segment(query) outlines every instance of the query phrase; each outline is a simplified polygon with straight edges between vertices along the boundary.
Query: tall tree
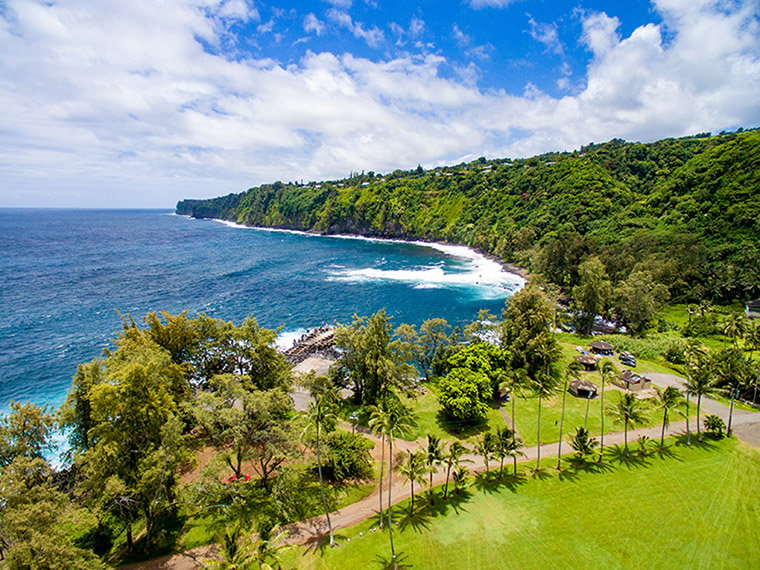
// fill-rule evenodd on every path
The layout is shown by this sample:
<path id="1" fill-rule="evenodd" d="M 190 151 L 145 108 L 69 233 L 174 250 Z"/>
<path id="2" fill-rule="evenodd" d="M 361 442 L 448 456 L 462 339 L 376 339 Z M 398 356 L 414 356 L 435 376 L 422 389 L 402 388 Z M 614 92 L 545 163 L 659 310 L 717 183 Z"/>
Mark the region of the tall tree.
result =
<path id="1" fill-rule="evenodd" d="M 547 373 L 539 373 L 533 381 L 533 385 L 538 397 L 538 410 L 537 433 L 537 458 L 535 472 L 540 471 L 540 462 L 541 442 L 540 437 L 541 421 L 542 399 L 556 392 L 558 384 L 557 378 Z"/>
<path id="2" fill-rule="evenodd" d="M 561 451 L 563 435 L 563 430 L 565 410 L 566 397 L 568 389 L 568 382 L 570 378 L 577 379 L 581 366 L 577 361 L 572 361 L 566 366 L 562 391 L 562 409 L 560 423 L 560 427 L 558 449 L 558 456 L 557 469 L 561 469 Z"/>
<path id="3" fill-rule="evenodd" d="M 700 419 L 701 401 L 703 397 L 712 395 L 717 391 L 714 374 L 714 364 L 707 358 L 702 358 L 698 363 L 696 369 L 694 370 L 686 388 L 688 394 L 697 397 L 697 420 L 698 441 L 702 443 L 702 434 L 700 426 Z"/>
<path id="4" fill-rule="evenodd" d="M 335 428 L 336 421 L 335 406 L 329 397 L 324 395 L 311 401 L 306 413 L 306 417 L 308 424 L 308 428 L 313 429 L 315 434 L 315 446 L 317 461 L 321 498 L 328 526 L 329 533 L 330 547 L 334 547 L 334 539 L 329 512 L 325 496 L 321 462 L 320 439 L 320 431 L 328 432 Z"/>
<path id="5" fill-rule="evenodd" d="M 657 389 L 657 407 L 663 411 L 663 416 L 660 447 L 661 451 L 664 447 L 664 439 L 665 431 L 669 423 L 669 415 L 671 411 L 676 409 L 682 403 L 682 395 L 680 390 L 674 386 L 668 386 L 663 390 Z"/>
<path id="6" fill-rule="evenodd" d="M 698 341 L 691 339 L 684 347 L 683 355 L 686 371 L 685 412 L 687 435 L 687 445 L 691 447 L 691 442 L 690 423 L 689 419 L 690 413 L 689 406 L 691 393 L 688 388 L 692 382 L 693 372 L 699 365 L 700 361 L 706 357 L 706 352 L 704 348 Z"/>
<path id="7" fill-rule="evenodd" d="M 601 422 L 600 439 L 600 454 L 598 460 L 599 464 L 603 461 L 604 444 L 604 435 L 605 431 L 604 426 L 605 409 L 604 405 L 605 381 L 611 377 L 615 372 L 615 366 L 609 359 L 603 359 L 596 364 L 601 378 L 601 387 L 600 418 Z"/>
<path id="8" fill-rule="evenodd" d="M 22 457 L 31 459 L 42 458 L 44 453 L 53 449 L 53 443 L 52 436 L 55 425 L 55 419 L 47 405 L 41 407 L 31 403 L 21 403 L 13 401 L 10 403 L 11 413 L 0 417 L 0 469 L 9 466 L 17 458 Z"/>
<path id="9" fill-rule="evenodd" d="M 625 322 L 628 326 L 632 335 L 640 335 L 645 330 L 658 307 L 670 297 L 666 286 L 655 281 L 653 274 L 646 270 L 634 270 L 625 281 L 619 284 L 616 293 L 617 304 Z"/>
<path id="10" fill-rule="evenodd" d="M 572 290 L 573 307 L 578 314 L 578 332 L 586 335 L 591 334 L 596 316 L 604 313 L 612 297 L 612 286 L 603 263 L 598 256 L 589 256 L 579 266 L 579 283 Z"/>
<path id="11" fill-rule="evenodd" d="M 433 434 L 427 435 L 427 444 L 425 450 L 425 457 L 428 473 L 429 471 L 429 498 L 431 506 L 434 502 L 433 485 L 433 476 L 436 471 L 437 473 L 437 466 L 442 464 L 444 457 L 444 449 L 439 437 Z"/>
<path id="12" fill-rule="evenodd" d="M 405 348 L 415 363 L 422 369 L 425 379 L 429 381 L 436 355 L 450 343 L 450 325 L 442 318 L 433 318 L 423 322 L 418 333 L 414 325 L 402 324 L 396 329 L 396 334 L 405 344 Z"/>
<path id="13" fill-rule="evenodd" d="M 489 462 L 497 451 L 498 442 L 496 437 L 493 432 L 488 431 L 483 434 L 481 438 L 477 441 L 474 449 L 475 453 L 483 457 L 486 470 L 486 473 L 489 473 Z"/>
<path id="14" fill-rule="evenodd" d="M 411 425 L 412 415 L 409 409 L 397 400 L 390 400 L 388 404 L 388 415 L 385 427 L 386 434 L 389 445 L 389 460 L 392 467 L 393 461 L 393 447 L 394 439 L 404 433 Z M 393 538 L 392 509 L 392 468 L 388 469 L 388 523 L 391 551 L 394 570 L 397 570 L 397 563 Z"/>
<path id="15" fill-rule="evenodd" d="M 426 465 L 426 458 L 424 452 L 420 451 L 413 452 L 409 451 L 397 468 L 398 472 L 403 476 L 405 480 L 410 482 L 411 490 L 411 496 L 409 512 L 409 516 L 412 517 L 414 510 L 414 483 L 423 484 L 425 479 L 423 475 L 430 470 Z"/>
<path id="16" fill-rule="evenodd" d="M 367 409 L 370 414 L 369 425 L 375 435 L 381 435 L 381 470 L 379 482 L 379 528 L 383 529 L 384 524 L 383 519 L 383 495 L 382 490 L 385 461 L 385 441 L 387 430 L 387 426 L 389 419 L 389 414 L 386 400 L 381 400 L 377 406 L 369 406 Z"/>
<path id="17" fill-rule="evenodd" d="M 738 343 L 737 339 L 743 338 L 745 334 L 750 330 L 750 324 L 745 316 L 741 314 L 732 312 L 724 320 L 719 326 L 719 329 L 723 335 L 731 338 L 734 348 L 738 348 Z"/>
<path id="18" fill-rule="evenodd" d="M 448 484 L 450 475 L 453 468 L 459 467 L 461 463 L 471 461 L 467 459 L 463 459 L 464 454 L 468 451 L 466 447 L 458 441 L 450 442 L 444 461 L 446 468 L 446 478 L 443 498 L 447 499 Z"/>
<path id="19" fill-rule="evenodd" d="M 351 325 L 338 327 L 335 334 L 335 345 L 344 351 L 335 368 L 337 374 L 342 375 L 351 384 L 356 402 L 360 402 L 366 405 L 374 405 L 394 387 L 403 386 L 414 373 L 414 368 L 404 362 L 403 342 L 399 340 L 391 341 L 391 328 L 390 319 L 383 309 L 368 318 L 355 316 Z"/>
<path id="20" fill-rule="evenodd" d="M 629 392 L 625 392 L 617 403 L 612 408 L 613 417 L 618 422 L 624 424 L 625 444 L 625 453 L 626 457 L 630 457 L 628 446 L 628 431 L 629 427 L 634 427 L 643 422 L 645 418 L 639 402 L 633 393 Z"/>

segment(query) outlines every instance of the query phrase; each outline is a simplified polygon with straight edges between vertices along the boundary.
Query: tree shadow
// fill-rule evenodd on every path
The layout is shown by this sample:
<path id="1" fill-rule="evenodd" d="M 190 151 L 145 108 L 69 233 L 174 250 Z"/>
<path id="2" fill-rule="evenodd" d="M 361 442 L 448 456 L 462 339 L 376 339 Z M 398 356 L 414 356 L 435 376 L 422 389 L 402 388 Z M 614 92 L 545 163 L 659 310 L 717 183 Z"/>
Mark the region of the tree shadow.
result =
<path id="1" fill-rule="evenodd" d="M 403 531 L 410 527 L 417 533 L 420 533 L 424 530 L 429 530 L 430 524 L 434 514 L 428 510 L 427 505 L 423 505 L 416 508 L 411 515 L 406 510 L 403 517 L 398 521 L 400 530 Z"/>
<path id="2" fill-rule="evenodd" d="M 625 449 L 623 446 L 617 445 L 606 447 L 605 452 L 610 461 L 619 463 L 622 466 L 630 468 L 637 467 L 639 468 L 651 466 L 651 459 L 649 458 L 649 454 L 641 454 L 637 453 L 637 449 L 633 446 L 629 444 L 629 456 L 626 456 Z"/>
<path id="3" fill-rule="evenodd" d="M 377 554 L 375 556 L 375 560 L 379 565 L 382 570 L 393 570 L 394 566 L 393 561 L 391 556 L 384 556 Z M 412 564 L 407 561 L 407 556 L 403 552 L 399 551 L 396 555 L 396 566 L 399 568 L 412 568 Z"/>
<path id="4" fill-rule="evenodd" d="M 534 469 L 531 473 L 531 477 L 535 479 L 544 480 L 549 479 L 553 476 L 546 467 L 542 467 L 538 469 Z"/>
<path id="5" fill-rule="evenodd" d="M 450 417 L 444 409 L 439 409 L 436 415 L 436 420 L 439 426 L 449 435 L 463 439 L 479 435 L 489 430 L 488 422 L 484 419 L 461 420 Z M 495 406 L 498 410 L 498 405 Z"/>

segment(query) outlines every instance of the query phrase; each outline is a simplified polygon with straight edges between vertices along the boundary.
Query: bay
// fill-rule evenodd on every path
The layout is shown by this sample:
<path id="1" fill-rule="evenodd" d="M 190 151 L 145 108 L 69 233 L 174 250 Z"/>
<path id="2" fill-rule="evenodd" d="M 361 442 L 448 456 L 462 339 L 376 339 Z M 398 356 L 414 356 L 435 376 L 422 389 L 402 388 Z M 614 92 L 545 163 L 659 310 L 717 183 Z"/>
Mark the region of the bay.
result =
<path id="1" fill-rule="evenodd" d="M 250 314 L 264 327 L 281 329 L 280 343 L 286 344 L 312 326 L 350 322 L 354 314 L 369 315 L 384 307 L 393 318 L 394 327 L 403 322 L 419 325 L 425 318 L 442 317 L 460 328 L 475 318 L 482 307 L 498 314 L 507 298 L 524 283 L 522 279 L 465 247 L 307 234 L 295 232 L 248 228 L 211 220 L 196 220 L 157 210 L 48 210 L 0 209 L 0 411 L 6 412 L 11 399 L 59 405 L 65 397 L 78 364 L 101 354 L 121 327 L 122 316 L 132 315 L 138 322 L 150 311 L 203 313 L 238 324 Z"/>

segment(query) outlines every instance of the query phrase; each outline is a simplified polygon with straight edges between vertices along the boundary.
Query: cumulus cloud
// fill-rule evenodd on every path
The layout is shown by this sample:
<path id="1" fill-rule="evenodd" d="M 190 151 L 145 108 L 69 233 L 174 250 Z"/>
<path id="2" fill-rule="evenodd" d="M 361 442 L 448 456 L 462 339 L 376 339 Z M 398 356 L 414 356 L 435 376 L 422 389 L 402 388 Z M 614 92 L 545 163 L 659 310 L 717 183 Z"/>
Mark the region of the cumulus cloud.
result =
<path id="1" fill-rule="evenodd" d="M 61 4 L 29 0 L 8 0 L 0 18 L 0 174 L 0 205 L 169 206 L 180 197 L 221 195 L 267 181 L 332 178 L 360 169 L 379 171 L 448 163 L 481 156 L 524 156 L 619 137 L 639 141 L 760 123 L 760 44 L 754 3 L 727 6 L 716 0 L 657 0 L 654 5 L 663 17 L 663 25 L 645 24 L 623 38 L 618 21 L 602 13 L 585 14 L 582 39 L 592 55 L 582 84 L 571 96 L 552 97 L 529 85 L 522 95 L 478 89 L 476 68 L 456 66 L 439 55 L 391 57 L 376 61 L 347 54 L 310 53 L 288 65 L 215 49 L 228 40 L 230 18 L 253 20 L 253 5 L 215 0 L 135 0 L 131 2 L 74 0 Z M 451 79 L 444 70 L 453 68 L 460 75 Z M 358 26 L 348 17 L 345 26 Z"/>
<path id="2" fill-rule="evenodd" d="M 347 12 L 336 9 L 330 9 L 327 13 L 328 18 L 340 26 L 348 30 L 357 38 L 363 39 L 370 47 L 378 47 L 384 39 L 383 31 L 375 26 L 366 29 L 365 25 L 359 22 L 354 22 L 352 18 Z"/>
<path id="3" fill-rule="evenodd" d="M 542 23 L 536 22 L 532 17 L 529 19 L 530 31 L 531 37 L 545 46 L 549 50 L 558 54 L 563 54 L 563 49 L 559 37 L 557 25 L 554 23 Z"/>
<path id="4" fill-rule="evenodd" d="M 316 17 L 314 13 L 310 13 L 304 18 L 303 25 L 303 29 L 308 33 L 314 32 L 318 36 L 322 34 L 325 28 L 325 24 Z"/>

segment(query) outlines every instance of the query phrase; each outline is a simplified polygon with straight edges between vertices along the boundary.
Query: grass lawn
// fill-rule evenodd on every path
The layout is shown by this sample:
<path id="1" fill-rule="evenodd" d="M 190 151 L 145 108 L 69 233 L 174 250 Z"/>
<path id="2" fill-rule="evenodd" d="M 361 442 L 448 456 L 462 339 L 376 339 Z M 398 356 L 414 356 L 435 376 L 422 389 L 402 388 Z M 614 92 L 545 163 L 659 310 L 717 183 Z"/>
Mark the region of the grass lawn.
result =
<path id="1" fill-rule="evenodd" d="M 415 427 L 404 435 L 403 439 L 410 441 L 429 435 L 436 435 L 444 442 L 452 441 L 456 439 L 471 442 L 482 433 L 489 430 L 494 430 L 498 427 L 506 425 L 499 411 L 499 406 L 497 402 L 491 402 L 485 419 L 479 422 L 459 421 L 447 418 L 443 412 L 436 395 L 434 386 L 428 386 L 430 391 L 423 395 L 408 399 L 405 401 L 411 408 L 415 418 Z"/>
<path id="2" fill-rule="evenodd" d="M 665 454 L 612 462 L 598 471 L 594 466 L 584 469 L 546 470 L 539 476 L 506 477 L 502 485 L 484 482 L 481 478 L 456 499 L 431 508 L 419 501 L 420 510 L 409 520 L 404 503 L 394 508 L 399 525 L 393 535 L 400 568 L 495 570 L 509 568 L 628 568 L 756 568 L 760 553 L 757 531 L 760 526 L 760 505 L 756 498 L 756 485 L 760 477 L 760 453 L 735 440 L 709 441 L 698 447 L 674 446 L 671 439 Z M 370 532 L 371 521 L 362 524 L 337 532 L 338 547 L 317 549 L 296 548 L 285 554 L 283 567 L 300 569 L 365 570 L 389 568 L 390 552 L 387 532 Z"/>

